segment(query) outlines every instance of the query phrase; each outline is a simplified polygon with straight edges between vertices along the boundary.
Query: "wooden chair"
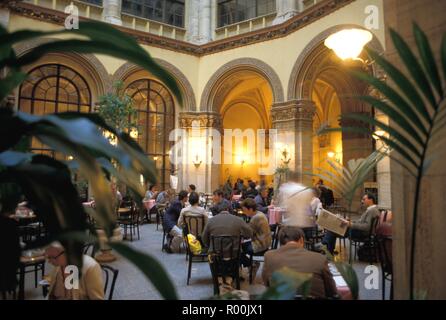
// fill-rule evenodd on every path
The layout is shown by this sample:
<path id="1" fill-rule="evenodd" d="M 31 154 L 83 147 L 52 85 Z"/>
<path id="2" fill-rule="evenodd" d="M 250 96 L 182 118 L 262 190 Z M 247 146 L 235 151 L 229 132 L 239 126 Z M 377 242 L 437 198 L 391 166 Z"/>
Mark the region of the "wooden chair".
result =
<path id="1" fill-rule="evenodd" d="M 240 281 L 239 270 L 240 264 L 241 242 L 240 236 L 224 235 L 215 236 L 211 234 L 211 252 L 209 258 L 209 263 L 213 280 L 214 288 L 214 294 L 219 294 L 219 285 L 218 278 L 220 277 L 224 278 L 228 276 L 235 280 L 236 285 L 236 289 L 240 289 Z"/>
<path id="2" fill-rule="evenodd" d="M 105 279 L 104 284 L 104 297 L 108 300 L 112 300 L 113 298 L 114 291 L 116 282 L 119 272 L 120 271 L 108 265 L 105 265 L 101 264 L 101 267 L 104 274 Z M 108 293 L 108 299 L 107 296 L 107 291 Z"/>
<path id="3" fill-rule="evenodd" d="M 392 237 L 388 236 L 378 236 L 377 238 L 379 258 L 381 266 L 382 274 L 382 299 L 385 300 L 385 288 L 386 280 L 390 281 L 390 300 L 393 300 L 393 273 L 392 250 Z"/>
<path id="4" fill-rule="evenodd" d="M 185 238 L 186 252 L 186 256 L 188 260 L 187 286 L 189 283 L 191 276 L 192 263 L 194 262 L 194 258 L 200 258 L 201 262 L 204 262 L 208 255 L 207 252 L 200 252 L 199 254 L 195 254 L 191 251 L 187 237 L 187 234 L 192 234 L 201 242 L 201 235 L 203 231 L 205 226 L 204 217 L 202 216 L 184 216 L 185 225 L 183 229 L 183 234 Z"/>

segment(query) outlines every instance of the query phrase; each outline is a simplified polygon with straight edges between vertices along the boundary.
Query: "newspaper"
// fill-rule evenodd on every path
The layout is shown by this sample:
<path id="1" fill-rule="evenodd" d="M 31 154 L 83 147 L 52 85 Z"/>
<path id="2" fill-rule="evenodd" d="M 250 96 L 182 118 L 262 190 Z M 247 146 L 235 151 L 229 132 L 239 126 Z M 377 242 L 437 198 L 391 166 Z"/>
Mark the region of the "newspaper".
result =
<path id="1" fill-rule="evenodd" d="M 324 209 L 323 208 L 321 212 L 319 215 L 317 222 L 318 225 L 330 231 L 340 235 L 344 236 L 348 227 L 348 222 L 347 220 L 332 213 Z"/>

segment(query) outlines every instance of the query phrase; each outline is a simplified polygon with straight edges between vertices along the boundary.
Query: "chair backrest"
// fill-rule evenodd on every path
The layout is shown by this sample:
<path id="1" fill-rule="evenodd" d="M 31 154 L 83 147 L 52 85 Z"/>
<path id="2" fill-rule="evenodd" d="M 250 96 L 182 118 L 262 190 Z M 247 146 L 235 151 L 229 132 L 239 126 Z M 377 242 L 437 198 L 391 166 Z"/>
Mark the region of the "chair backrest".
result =
<path id="1" fill-rule="evenodd" d="M 211 235 L 211 241 L 212 253 L 217 259 L 226 260 L 235 260 L 233 259 L 239 260 L 240 256 L 241 248 L 241 237 L 232 235 Z"/>
<path id="2" fill-rule="evenodd" d="M 271 249 L 277 249 L 278 247 L 279 240 L 278 237 L 281 226 L 281 224 L 276 224 L 272 226 L 271 226 L 273 230 L 272 238 Z"/>
<path id="3" fill-rule="evenodd" d="M 371 223 L 370 227 L 369 234 L 370 237 L 375 236 L 376 232 L 377 229 L 380 221 L 380 217 L 378 215 L 377 217 L 373 217 Z"/>
<path id="4" fill-rule="evenodd" d="M 377 238 L 378 246 L 378 250 L 381 267 L 384 274 L 393 274 L 392 250 L 392 237 L 380 236 Z"/>
<path id="5" fill-rule="evenodd" d="M 105 277 L 104 286 L 104 293 L 105 297 L 108 301 L 113 299 L 113 295 L 116 282 L 119 272 L 119 270 L 112 267 L 108 265 L 102 265 L 101 263 L 101 267 L 103 271 Z M 108 299 L 107 296 L 107 291 L 108 293 Z"/>
<path id="6" fill-rule="evenodd" d="M 201 216 L 195 215 L 184 215 L 184 219 L 188 232 L 192 234 L 196 237 L 201 236 L 205 226 L 205 221 L 204 216 L 200 215 Z"/>

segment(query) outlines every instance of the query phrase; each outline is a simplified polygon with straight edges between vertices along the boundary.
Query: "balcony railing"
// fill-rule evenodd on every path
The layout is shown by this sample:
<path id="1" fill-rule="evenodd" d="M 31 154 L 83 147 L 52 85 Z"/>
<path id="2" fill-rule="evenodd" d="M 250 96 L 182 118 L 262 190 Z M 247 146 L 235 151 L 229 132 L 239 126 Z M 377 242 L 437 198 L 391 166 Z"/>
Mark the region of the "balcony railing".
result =
<path id="1" fill-rule="evenodd" d="M 215 31 L 215 35 L 214 40 L 218 40 L 237 35 L 253 31 L 267 27 L 271 25 L 273 21 L 276 16 L 275 12 L 272 13 L 236 23 L 218 28 Z"/>

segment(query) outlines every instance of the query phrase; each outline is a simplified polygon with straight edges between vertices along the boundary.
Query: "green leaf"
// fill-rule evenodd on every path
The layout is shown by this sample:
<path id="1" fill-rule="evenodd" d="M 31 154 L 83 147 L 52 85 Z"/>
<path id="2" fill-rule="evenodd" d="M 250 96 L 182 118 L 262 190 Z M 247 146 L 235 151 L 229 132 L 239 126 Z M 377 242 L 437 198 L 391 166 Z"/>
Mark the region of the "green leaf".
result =
<path id="1" fill-rule="evenodd" d="M 421 60 L 433 86 L 436 90 L 438 95 L 442 98 L 443 94 L 442 85 L 435 60 L 428 40 L 425 34 L 419 27 L 415 22 L 413 25 L 413 31 L 418 49 L 421 59 Z"/>
<path id="2" fill-rule="evenodd" d="M 304 298 L 309 296 L 311 285 L 312 273 L 303 273 L 294 271 L 288 267 L 284 267 L 277 271 L 272 274 L 270 287 L 257 299 L 262 300 L 290 300 L 294 299 L 297 293 L 301 294 Z"/>
<path id="3" fill-rule="evenodd" d="M 436 110 L 436 103 L 435 98 L 427 78 L 417 60 L 417 59 L 407 44 L 398 33 L 391 28 L 390 33 L 393 43 L 400 57 L 403 61 L 405 66 L 411 75 L 413 79 L 417 84 L 421 90 L 423 94 L 427 99 L 430 103 L 433 109 Z"/>
<path id="4" fill-rule="evenodd" d="M 335 262 L 335 266 L 342 276 L 347 284 L 352 294 L 353 300 L 357 300 L 359 296 L 359 290 L 358 279 L 356 273 L 351 265 L 347 263 L 341 262 Z"/>
<path id="5" fill-rule="evenodd" d="M 424 134 L 428 134 L 424 124 L 419 119 L 420 116 L 426 120 L 426 122 L 430 124 L 431 120 L 429 113 L 424 112 L 424 109 L 419 106 L 417 108 L 419 115 L 415 112 L 411 105 L 409 105 L 403 97 L 391 87 L 380 80 L 363 72 L 351 71 L 350 73 L 357 78 L 368 83 L 377 89 L 389 99 L 395 106 L 397 108 L 403 111 L 418 127 Z"/>
<path id="6" fill-rule="evenodd" d="M 0 102 L 8 96 L 13 90 L 15 88 L 19 85 L 26 79 L 27 75 L 27 74 L 20 72 L 10 72 L 5 78 L 1 79 L 0 80 Z"/>
<path id="7" fill-rule="evenodd" d="M 113 242 L 109 245 L 114 249 L 120 254 L 129 260 L 138 267 L 139 270 L 152 282 L 155 287 L 165 299 L 172 300 L 178 299 L 177 294 L 175 288 L 168 275 L 158 261 L 151 256 L 136 250 L 123 243 L 113 243 Z"/>
<path id="8" fill-rule="evenodd" d="M 404 115 L 405 114 L 407 115 L 407 113 L 402 113 L 399 109 L 393 108 L 383 101 L 370 96 L 359 96 L 357 98 L 368 103 L 385 114 L 391 120 L 399 125 L 402 129 L 406 131 L 408 135 L 413 137 L 420 145 L 424 145 L 424 139 L 426 138 L 427 132 L 424 126 L 422 126 L 421 131 L 418 126 L 423 124 L 418 121 L 417 117 L 415 122 L 411 122 L 407 121 Z M 424 132 L 423 137 L 420 136 L 419 131 Z"/>

